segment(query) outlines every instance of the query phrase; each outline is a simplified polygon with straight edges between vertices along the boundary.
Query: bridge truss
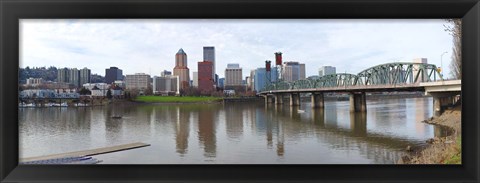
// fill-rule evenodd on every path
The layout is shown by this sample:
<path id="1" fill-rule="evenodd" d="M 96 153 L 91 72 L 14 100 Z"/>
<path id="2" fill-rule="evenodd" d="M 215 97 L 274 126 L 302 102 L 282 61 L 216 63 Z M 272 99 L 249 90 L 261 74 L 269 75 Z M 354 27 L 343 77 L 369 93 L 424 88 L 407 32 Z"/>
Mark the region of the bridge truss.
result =
<path id="1" fill-rule="evenodd" d="M 437 67 L 432 64 L 417 63 L 401 62 L 396 62 L 392 63 L 387 63 L 368 68 L 356 74 L 342 73 L 327 75 L 313 79 L 307 79 L 290 82 L 285 82 L 283 81 L 266 86 L 264 91 L 279 90 L 302 89 L 322 88 L 329 87 L 365 86 L 368 85 L 399 85 L 412 84 L 422 82 L 434 82 L 443 79 Z"/>

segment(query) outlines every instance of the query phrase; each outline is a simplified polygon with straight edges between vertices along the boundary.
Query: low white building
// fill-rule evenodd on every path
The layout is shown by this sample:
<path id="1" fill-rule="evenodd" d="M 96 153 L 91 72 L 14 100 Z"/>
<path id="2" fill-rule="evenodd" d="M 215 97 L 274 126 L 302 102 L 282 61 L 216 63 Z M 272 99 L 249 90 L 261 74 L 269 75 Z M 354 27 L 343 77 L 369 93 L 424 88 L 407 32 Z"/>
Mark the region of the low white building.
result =
<path id="1" fill-rule="evenodd" d="M 81 96 L 75 90 L 67 91 L 64 92 L 63 89 L 58 89 L 54 90 L 48 89 L 34 89 L 30 90 L 25 90 L 20 92 L 19 95 L 20 98 L 78 98 Z"/>

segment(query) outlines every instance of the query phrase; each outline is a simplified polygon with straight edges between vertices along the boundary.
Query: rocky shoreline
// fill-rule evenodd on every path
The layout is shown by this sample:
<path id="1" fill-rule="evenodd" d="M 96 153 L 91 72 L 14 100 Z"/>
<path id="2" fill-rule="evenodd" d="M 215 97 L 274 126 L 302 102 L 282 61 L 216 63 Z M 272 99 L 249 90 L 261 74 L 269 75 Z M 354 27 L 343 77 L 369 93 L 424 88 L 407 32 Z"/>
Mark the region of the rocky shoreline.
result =
<path id="1" fill-rule="evenodd" d="M 423 147 L 410 147 L 410 146 L 406 148 L 407 154 L 398 160 L 397 164 L 455 164 L 462 161 L 457 159 L 461 157 L 461 107 L 460 105 L 453 108 L 445 110 L 443 114 L 438 117 L 433 117 L 422 122 L 429 124 L 437 125 L 446 127 L 452 131 L 445 137 L 437 137 L 427 140 L 428 145 Z"/>

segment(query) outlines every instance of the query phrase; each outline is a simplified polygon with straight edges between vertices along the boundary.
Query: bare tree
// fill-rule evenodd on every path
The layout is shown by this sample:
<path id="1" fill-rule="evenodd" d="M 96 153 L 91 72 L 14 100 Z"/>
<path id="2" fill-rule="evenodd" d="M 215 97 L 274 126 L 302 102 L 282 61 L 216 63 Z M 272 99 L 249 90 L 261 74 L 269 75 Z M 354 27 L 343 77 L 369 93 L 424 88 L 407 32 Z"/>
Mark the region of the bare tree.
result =
<path id="1" fill-rule="evenodd" d="M 461 53 L 462 47 L 461 43 L 462 35 L 462 23 L 461 19 L 447 19 L 446 21 L 452 25 L 444 25 L 445 29 L 445 31 L 449 32 L 453 37 L 454 46 L 452 50 L 452 61 L 450 64 L 451 73 L 454 79 L 461 79 L 462 69 L 462 51 Z"/>

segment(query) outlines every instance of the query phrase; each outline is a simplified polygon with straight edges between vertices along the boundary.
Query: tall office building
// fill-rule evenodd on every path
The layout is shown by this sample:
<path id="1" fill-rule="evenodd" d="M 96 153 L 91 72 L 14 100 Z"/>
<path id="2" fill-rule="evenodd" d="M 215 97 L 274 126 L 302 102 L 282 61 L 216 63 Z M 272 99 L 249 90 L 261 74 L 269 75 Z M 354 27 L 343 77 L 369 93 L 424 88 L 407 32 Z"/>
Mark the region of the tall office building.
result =
<path id="1" fill-rule="evenodd" d="M 198 83 L 198 72 L 193 72 L 193 80 L 192 84 L 194 87 L 198 87 L 199 86 Z"/>
<path id="2" fill-rule="evenodd" d="M 214 83 L 213 78 L 211 74 L 213 69 L 213 63 L 210 61 L 204 61 L 202 62 L 198 62 L 198 88 L 201 92 L 208 93 L 212 92 L 214 88 Z"/>
<path id="3" fill-rule="evenodd" d="M 319 68 L 319 77 L 326 76 L 324 75 L 336 74 L 336 68 L 332 66 L 321 66 L 323 67 Z"/>
<path id="4" fill-rule="evenodd" d="M 262 91 L 264 90 L 266 86 L 271 84 L 271 82 L 275 82 L 277 77 L 277 73 L 276 70 L 271 70 L 270 73 L 271 74 L 270 76 L 271 80 L 269 82 L 268 80 L 266 76 L 267 76 L 266 68 L 258 68 L 254 70 L 253 78 L 254 76 L 253 90 L 258 91 L 256 92 Z"/>
<path id="5" fill-rule="evenodd" d="M 295 80 L 305 79 L 305 66 L 303 63 L 303 67 L 299 62 L 284 62 L 283 67 L 283 72 L 282 76 L 284 81 L 288 82 L 297 81 Z"/>
<path id="6" fill-rule="evenodd" d="M 190 86 L 189 67 L 188 69 L 187 62 L 187 55 L 182 48 L 176 53 L 175 58 L 175 66 L 173 71 L 173 75 L 175 76 L 179 76 L 180 89 L 185 89 Z"/>
<path id="7" fill-rule="evenodd" d="M 216 70 L 215 63 L 215 48 L 212 46 L 204 46 L 203 49 L 203 61 L 211 61 L 213 66 L 212 73 L 212 79 L 213 77 L 215 82 L 216 81 L 215 78 Z"/>
<path id="8" fill-rule="evenodd" d="M 226 69 L 225 70 L 225 84 L 224 82 L 225 87 L 230 86 L 241 86 L 242 84 L 242 68 L 239 67 L 239 64 L 228 64 Z"/>
<path id="9" fill-rule="evenodd" d="M 57 82 L 62 83 L 68 83 L 69 81 L 69 69 L 67 68 L 61 68 L 57 70 Z"/>
<path id="10" fill-rule="evenodd" d="M 150 86 L 150 75 L 149 75 L 142 73 L 137 73 L 133 75 L 126 75 L 125 82 L 126 89 L 134 89 L 145 90 L 149 88 Z"/>
<path id="11" fill-rule="evenodd" d="M 123 75 L 122 70 L 117 68 L 118 67 L 111 67 L 107 69 L 106 68 L 105 81 L 106 83 L 110 84 L 117 80 L 123 80 Z"/>
<path id="12" fill-rule="evenodd" d="M 298 65 L 300 66 L 300 71 L 299 78 L 301 80 L 306 79 L 306 75 L 305 71 L 306 73 L 305 69 L 305 65 L 306 64 L 302 63 Z"/>
<path id="13" fill-rule="evenodd" d="M 91 70 L 85 67 L 86 68 L 84 68 L 79 71 L 80 73 L 80 85 L 78 86 L 83 86 L 83 84 L 90 83 L 91 81 Z"/>
<path id="14" fill-rule="evenodd" d="M 80 74 L 78 69 L 77 68 L 73 68 L 69 70 L 69 83 L 74 85 L 75 87 L 79 87 L 80 81 Z"/>

